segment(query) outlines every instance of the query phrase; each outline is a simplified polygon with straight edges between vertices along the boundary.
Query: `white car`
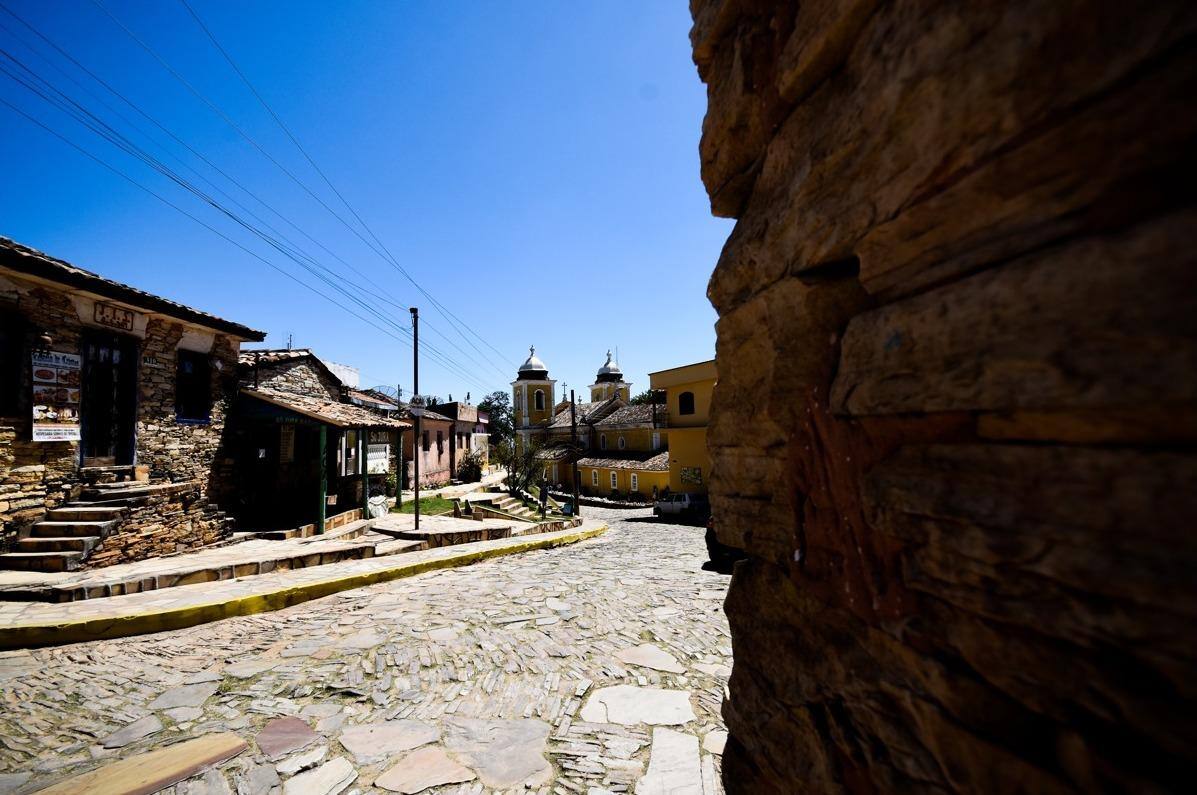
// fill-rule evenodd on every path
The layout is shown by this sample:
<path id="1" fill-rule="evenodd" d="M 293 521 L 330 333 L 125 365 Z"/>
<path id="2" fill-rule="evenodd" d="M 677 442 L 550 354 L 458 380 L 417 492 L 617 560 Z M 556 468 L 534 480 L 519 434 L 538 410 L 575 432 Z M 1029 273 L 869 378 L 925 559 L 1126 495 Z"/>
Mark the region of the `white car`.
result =
<path id="1" fill-rule="evenodd" d="M 654 515 L 676 515 L 697 513 L 706 511 L 708 506 L 706 496 L 683 493 L 675 493 L 658 499 L 654 506 Z"/>

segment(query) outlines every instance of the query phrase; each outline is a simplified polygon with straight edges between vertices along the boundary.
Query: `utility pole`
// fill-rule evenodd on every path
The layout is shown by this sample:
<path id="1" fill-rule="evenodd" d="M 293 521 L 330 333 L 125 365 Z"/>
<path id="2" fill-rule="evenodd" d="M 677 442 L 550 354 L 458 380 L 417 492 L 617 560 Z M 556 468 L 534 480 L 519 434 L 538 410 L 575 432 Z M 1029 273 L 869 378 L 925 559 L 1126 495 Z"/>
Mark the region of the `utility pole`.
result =
<path id="1" fill-rule="evenodd" d="M 411 413 L 415 419 L 413 452 L 414 482 L 414 513 L 415 529 L 419 531 L 420 513 L 420 487 L 419 474 L 420 446 L 422 445 L 421 420 L 423 409 L 422 403 L 416 404 L 419 400 L 418 375 L 418 307 L 410 307 L 413 326 L 413 376 L 412 409 Z"/>
<path id="2" fill-rule="evenodd" d="M 399 472 L 395 476 L 395 508 L 402 508 L 403 504 L 403 428 L 399 429 L 399 450 L 396 451 L 396 455 L 399 456 Z M 403 399 L 403 388 L 399 384 L 395 384 L 395 417 L 399 417 L 399 401 Z M 414 443 L 411 450 L 415 450 Z"/>
<path id="3" fill-rule="evenodd" d="M 578 446 L 576 416 L 576 401 L 574 392 L 571 388 L 570 393 L 571 433 L 573 451 L 572 460 L 572 478 L 574 510 L 574 515 L 580 518 L 579 487 L 579 478 L 577 465 L 578 455 Z"/>

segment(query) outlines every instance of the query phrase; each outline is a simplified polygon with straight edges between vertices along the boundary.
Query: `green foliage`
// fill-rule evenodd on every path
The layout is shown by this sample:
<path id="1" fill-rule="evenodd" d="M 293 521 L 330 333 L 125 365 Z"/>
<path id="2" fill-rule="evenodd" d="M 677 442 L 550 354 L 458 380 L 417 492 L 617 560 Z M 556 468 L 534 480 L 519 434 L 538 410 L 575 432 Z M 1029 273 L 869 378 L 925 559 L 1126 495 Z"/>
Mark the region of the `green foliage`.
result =
<path id="1" fill-rule="evenodd" d="M 483 398 L 478 404 L 477 409 L 489 413 L 489 432 L 491 444 L 497 446 L 512 440 L 514 435 L 514 429 L 510 395 L 505 391 L 494 391 Z"/>
<path id="2" fill-rule="evenodd" d="M 665 403 L 665 392 L 662 390 L 656 390 L 648 389 L 639 394 L 632 397 L 629 402 L 629 405 L 650 405 L 655 403 L 661 405 Z"/>
<path id="3" fill-rule="evenodd" d="M 462 456 L 457 467 L 457 476 L 459 480 L 469 483 L 480 481 L 482 478 L 482 472 L 483 460 L 481 452 L 477 450 L 473 450 Z"/>
<path id="4" fill-rule="evenodd" d="M 453 507 L 452 501 L 438 496 L 422 497 L 420 501 L 421 515 L 436 515 L 452 513 Z M 415 500 L 405 500 L 401 507 L 391 509 L 395 512 L 413 514 L 415 509 Z"/>

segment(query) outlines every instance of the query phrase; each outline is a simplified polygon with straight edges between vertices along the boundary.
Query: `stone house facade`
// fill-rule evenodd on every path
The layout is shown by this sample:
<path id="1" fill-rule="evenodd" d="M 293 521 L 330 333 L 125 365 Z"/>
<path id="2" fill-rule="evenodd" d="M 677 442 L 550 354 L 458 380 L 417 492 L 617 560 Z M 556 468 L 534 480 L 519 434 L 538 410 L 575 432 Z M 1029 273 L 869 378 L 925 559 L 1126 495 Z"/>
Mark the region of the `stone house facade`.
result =
<path id="1" fill-rule="evenodd" d="M 222 539 L 229 529 L 225 516 L 207 498 L 216 481 L 225 416 L 235 387 L 237 353 L 242 340 L 262 340 L 263 333 L 105 278 L 0 237 L 0 479 L 0 522 L 3 528 L 0 568 L 58 569 L 108 565 L 201 546 Z M 52 513 L 75 501 L 119 506 L 120 521 L 96 526 L 57 523 Z M 73 535 L 60 539 L 50 534 L 55 529 Z"/>

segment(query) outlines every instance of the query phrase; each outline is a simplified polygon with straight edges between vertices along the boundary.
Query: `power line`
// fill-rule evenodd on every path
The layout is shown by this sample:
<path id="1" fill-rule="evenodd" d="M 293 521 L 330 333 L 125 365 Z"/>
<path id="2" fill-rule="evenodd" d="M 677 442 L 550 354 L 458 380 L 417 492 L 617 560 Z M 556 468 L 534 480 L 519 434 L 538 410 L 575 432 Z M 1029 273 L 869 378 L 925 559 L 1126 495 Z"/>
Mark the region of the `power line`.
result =
<path id="1" fill-rule="evenodd" d="M 124 136 L 33 71 L 10 53 L 0 49 L 2 54 L 52 91 L 60 95 L 61 99 L 49 96 L 36 85 L 0 65 L 0 71 L 16 82 L 130 155 L 142 161 L 190 192 L 297 263 L 326 284 L 383 321 L 410 336 L 410 331 L 375 310 L 367 304 L 297 258 L 293 252 L 236 215 L 131 142 Z M 171 206 L 240 248 L 380 331 L 398 339 L 391 331 L 378 325 L 325 294 L 289 274 L 212 227 L 134 180 L 9 103 L 4 103 L 32 122 Z M 472 381 L 472 376 L 449 360 L 444 360 L 444 365 L 456 367 L 460 374 Z M 74 106 L 77 110 L 67 107 L 64 102 Z M 341 277 L 329 272 L 335 279 Z"/>
<path id="2" fill-rule="evenodd" d="M 203 22 L 198 13 L 188 4 L 187 0 L 179 0 L 183 6 L 199 26 L 208 39 L 219 53 L 224 56 L 225 61 L 229 62 L 229 66 L 232 67 L 232 71 L 237 73 L 237 75 L 253 95 L 275 122 L 291 141 L 308 162 L 311 167 L 320 177 L 341 202 L 363 228 L 385 253 L 391 264 L 396 268 L 428 299 L 433 303 L 442 316 L 453 326 L 457 329 L 457 333 L 462 335 L 462 339 L 466 340 L 481 356 L 487 356 L 474 343 L 466 334 L 462 333 L 461 327 L 467 328 L 485 344 L 493 351 L 499 354 L 500 359 L 505 360 L 504 354 L 500 352 L 479 334 L 465 324 L 455 315 L 434 298 L 407 271 L 399 263 L 387 247 L 375 233 L 360 215 L 336 187 L 316 162 L 296 137 L 286 125 L 279 115 L 273 109 L 257 89 L 255 89 L 254 85 L 245 74 L 240 67 L 237 66 L 237 62 L 232 60 L 232 57 L 226 49 L 222 47 L 217 39 Z M 501 368 L 496 368 L 501 372 L 506 372 Z M 174 68 L 170 71 L 174 74 Z M 456 321 L 457 327 L 453 322 Z M 97 2 L 99 0 L 92 0 Z"/>
<path id="3" fill-rule="evenodd" d="M 381 291 L 386 292 L 386 289 L 316 239 L 303 228 L 289 219 L 214 163 L 195 148 L 143 110 L 135 103 L 75 58 L 68 52 L 22 17 L 0 2 L 0 8 L 58 53 L 139 114 L 204 163 L 218 174 L 330 256 Z M 219 115 L 237 132 L 244 137 L 309 193 L 312 193 L 298 179 L 272 158 L 252 139 L 231 121 L 223 112 L 196 90 L 147 45 L 139 39 L 107 10 L 101 7 L 115 23 L 122 27 L 132 38 L 155 57 L 175 77 Z M 192 168 L 181 161 L 183 165 L 212 188 L 272 231 L 276 236 L 286 240 L 283 235 L 246 207 L 218 188 Z M 436 327 L 426 322 L 427 328 L 463 355 L 478 365 L 483 364 L 454 342 Z M 150 136 L 113 109 L 105 102 L 98 100 L 106 107 L 151 140 Z M 53 64 L 47 61 L 50 65 L 77 85 L 80 84 Z M 403 309 L 407 308 L 407 302 L 398 303 L 387 300 L 396 308 Z M 21 41 L 20 37 L 5 27 L 16 40 Z M 292 241 L 286 241 L 298 251 L 298 246 Z M 304 253 L 308 258 L 315 261 L 311 255 Z M 506 374 L 501 368 L 497 368 L 501 374 Z M 435 300 L 425 292 L 426 296 L 431 300 Z M 360 239 L 361 235 L 351 228 Z M 344 224 L 344 219 L 337 217 Z"/>
<path id="4" fill-rule="evenodd" d="M 106 128 L 107 131 L 97 129 L 69 109 L 64 108 L 58 103 L 59 109 L 72 114 L 75 119 L 130 154 L 137 157 L 189 190 L 233 220 L 256 234 L 278 250 L 308 270 L 335 289 L 340 289 L 322 275 L 314 272 L 304 263 L 299 261 L 300 256 L 332 277 L 343 281 L 364 292 L 364 288 L 353 284 L 321 264 L 250 210 L 223 191 L 181 160 L 179 162 L 198 177 L 273 233 L 273 237 L 266 235 L 240 218 L 186 181 L 173 172 L 167 173 L 164 164 L 138 148 L 139 152 L 130 151 L 130 146 L 136 146 L 121 135 L 122 141 L 114 140 L 112 136 L 119 134 L 96 116 L 72 100 L 63 92 L 38 75 L 10 54 L 6 53 L 8 57 L 32 75 Z M 282 219 L 359 275 L 373 283 L 369 278 L 321 244 L 247 188 L 239 183 L 196 150 L 164 126 L 51 40 L 25 20 L 0 3 L 0 7 L 57 52 L 168 135 L 260 204 Z M 425 346 L 435 354 L 434 360 L 439 359 L 451 370 L 457 370 L 459 375 L 472 379 L 472 375 L 456 364 L 451 358 L 426 343 Z M 344 290 L 338 290 L 354 301 L 410 336 L 410 331 L 375 311 L 355 296 L 347 294 Z M 100 99 L 101 104 L 153 142 L 153 137 Z M 82 88 L 78 81 L 66 74 L 53 63 L 47 62 L 60 73 Z M 474 358 L 446 337 L 447 341 L 469 358 Z M 385 301 L 393 306 L 402 308 L 403 306 L 379 296 Z M 18 36 L 5 26 L 4 29 L 20 41 Z M 275 238 L 279 238 L 286 243 L 288 247 L 283 247 Z M 47 102 L 52 100 L 39 93 Z M 37 57 L 41 57 L 36 51 L 31 50 Z M 439 331 L 434 329 L 440 336 L 445 337 Z M 160 148 L 161 142 L 154 141 Z M 94 97 L 94 92 L 87 91 Z M 384 288 L 375 284 L 380 289 Z"/>

